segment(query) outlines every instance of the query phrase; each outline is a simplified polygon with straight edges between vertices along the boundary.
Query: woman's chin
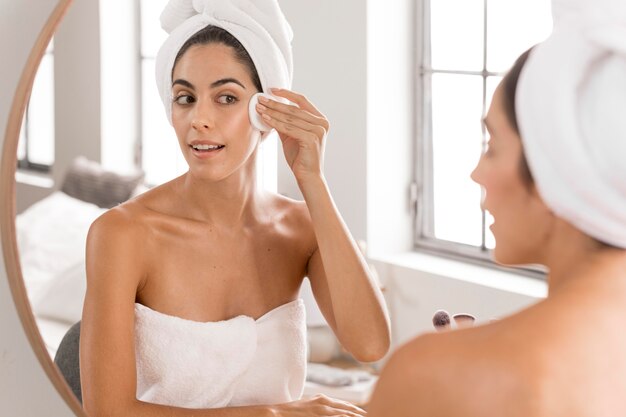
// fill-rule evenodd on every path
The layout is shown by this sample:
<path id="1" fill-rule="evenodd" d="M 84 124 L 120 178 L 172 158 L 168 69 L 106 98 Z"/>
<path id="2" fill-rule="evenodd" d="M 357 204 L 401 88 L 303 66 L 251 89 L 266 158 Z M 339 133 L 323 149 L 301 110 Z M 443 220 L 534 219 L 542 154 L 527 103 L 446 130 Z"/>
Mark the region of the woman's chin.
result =
<path id="1" fill-rule="evenodd" d="M 536 256 L 534 256 L 526 250 L 519 248 L 508 247 L 502 244 L 499 245 L 496 238 L 496 244 L 492 254 L 493 260 L 500 265 L 510 267 L 517 267 L 537 263 Z"/>
<path id="2" fill-rule="evenodd" d="M 516 257 L 512 254 L 510 250 L 506 250 L 503 244 L 499 246 L 496 238 L 496 243 L 493 252 L 493 260 L 497 263 L 504 266 L 514 266 L 518 264 Z"/>
<path id="3" fill-rule="evenodd" d="M 214 169 L 206 169 L 210 167 L 202 166 L 197 167 L 190 164 L 188 171 L 190 175 L 195 181 L 199 181 L 203 183 L 215 183 L 219 182 L 227 177 L 223 172 L 218 172 Z"/>

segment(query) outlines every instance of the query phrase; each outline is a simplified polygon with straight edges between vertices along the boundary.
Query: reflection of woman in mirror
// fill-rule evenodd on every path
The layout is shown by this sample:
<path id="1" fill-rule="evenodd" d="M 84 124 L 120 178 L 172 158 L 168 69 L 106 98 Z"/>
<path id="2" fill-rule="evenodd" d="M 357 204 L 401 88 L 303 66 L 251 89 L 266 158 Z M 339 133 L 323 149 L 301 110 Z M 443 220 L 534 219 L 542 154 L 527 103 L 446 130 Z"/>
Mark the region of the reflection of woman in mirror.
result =
<path id="1" fill-rule="evenodd" d="M 318 305 L 343 346 L 360 361 L 380 360 L 389 347 L 389 324 L 382 297 L 331 198 L 322 170 L 328 121 L 305 97 L 291 92 L 291 31 L 275 0 L 209 1 L 171 0 L 161 18 L 170 35 L 157 56 L 157 83 L 189 169 L 187 173 L 103 214 L 91 227 L 87 245 L 88 284 L 82 323 L 81 370 L 84 408 L 92 415 L 166 416 L 297 416 L 364 415 L 363 411 L 349 404 L 323 397 L 299 401 L 304 386 L 306 362 L 306 330 L 303 302 L 297 298 L 303 278 L 308 275 Z M 252 127 L 247 106 L 252 96 L 260 90 L 290 100 L 295 106 L 269 100 L 256 107 L 267 125 L 279 133 L 284 153 L 306 201 L 298 202 L 257 188 L 255 168 L 258 147 L 267 134 Z"/>
<path id="2" fill-rule="evenodd" d="M 626 333 L 623 329 L 626 310 L 626 117 L 626 9 L 622 1 L 614 2 L 614 10 L 593 1 L 591 13 L 571 14 L 555 22 L 555 31 L 548 40 L 521 57 L 496 90 L 485 123 L 491 135 L 488 148 L 471 177 L 485 189 L 484 206 L 496 219 L 491 227 L 496 240 L 495 259 L 502 264 L 542 264 L 548 267 L 549 298 L 526 310 L 505 319 L 479 327 L 420 336 L 399 349 L 385 366 L 368 410 L 370 416 L 449 416 L 589 416 L 626 416 Z"/>

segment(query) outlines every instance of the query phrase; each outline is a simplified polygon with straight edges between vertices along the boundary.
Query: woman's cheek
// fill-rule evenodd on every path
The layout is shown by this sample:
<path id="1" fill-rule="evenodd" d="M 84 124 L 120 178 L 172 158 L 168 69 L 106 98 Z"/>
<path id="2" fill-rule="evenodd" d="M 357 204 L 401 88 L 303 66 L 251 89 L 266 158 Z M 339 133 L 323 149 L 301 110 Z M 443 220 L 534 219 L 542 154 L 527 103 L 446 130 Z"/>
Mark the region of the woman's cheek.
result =
<path id="1" fill-rule="evenodd" d="M 247 128 L 251 126 L 248 111 L 246 106 L 241 105 L 229 112 L 226 123 L 229 129 L 234 130 L 240 131 Z"/>
<path id="2" fill-rule="evenodd" d="M 231 139 L 236 139 L 240 140 L 249 138 L 254 131 L 250 121 L 247 106 L 242 106 L 239 108 L 230 111 L 222 113 L 221 133 Z"/>

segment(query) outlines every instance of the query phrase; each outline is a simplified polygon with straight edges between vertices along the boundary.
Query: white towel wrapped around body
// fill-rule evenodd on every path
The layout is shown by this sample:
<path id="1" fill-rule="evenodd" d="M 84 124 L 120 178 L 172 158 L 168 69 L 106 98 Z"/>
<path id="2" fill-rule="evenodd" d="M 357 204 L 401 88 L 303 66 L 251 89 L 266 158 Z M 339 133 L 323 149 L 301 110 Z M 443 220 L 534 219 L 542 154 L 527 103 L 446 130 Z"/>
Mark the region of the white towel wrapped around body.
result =
<path id="1" fill-rule="evenodd" d="M 135 304 L 135 344 L 137 375 L 137 399 L 151 403 L 188 408 L 219 408 L 235 406 L 284 403 L 299 399 L 303 393 L 306 370 L 306 323 L 304 303 L 299 299 L 271 310 L 256 321 L 249 316 L 240 316 L 220 322 L 196 322 L 160 313 L 140 304 Z"/>
<path id="2" fill-rule="evenodd" d="M 525 154 L 539 192 L 546 203 L 554 213 L 590 236 L 617 247 L 626 248 L 626 1 L 622 0 L 557 0 L 552 3 L 555 20 L 553 33 L 547 40 L 534 48 L 520 75 L 516 98 L 516 111 Z"/>

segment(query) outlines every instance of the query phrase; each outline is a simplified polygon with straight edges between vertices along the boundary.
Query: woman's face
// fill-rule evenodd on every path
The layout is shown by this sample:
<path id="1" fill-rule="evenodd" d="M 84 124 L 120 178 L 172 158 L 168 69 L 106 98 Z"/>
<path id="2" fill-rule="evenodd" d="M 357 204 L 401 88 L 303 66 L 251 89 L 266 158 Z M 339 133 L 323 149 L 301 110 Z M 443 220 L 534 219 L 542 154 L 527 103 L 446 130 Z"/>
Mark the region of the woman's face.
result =
<path id="1" fill-rule="evenodd" d="M 521 139 L 510 123 L 504 110 L 503 101 L 503 88 L 501 84 L 495 92 L 490 109 L 485 119 L 485 124 L 490 134 L 488 149 L 471 175 L 472 179 L 483 187 L 484 193 L 483 208 L 489 211 L 494 218 L 494 222 L 490 227 L 496 241 L 494 256 L 497 262 L 510 265 L 536 263 L 541 262 L 541 254 L 550 231 L 552 215 L 537 193 L 534 186 L 523 180 L 520 170 L 520 163 L 523 152 Z"/>
<path id="2" fill-rule="evenodd" d="M 248 113 L 249 99 L 257 92 L 247 68 L 235 58 L 234 51 L 228 46 L 221 44 L 209 44 L 191 46 L 176 63 L 173 73 L 172 98 L 172 121 L 182 152 L 194 177 L 211 181 L 218 181 L 228 177 L 249 161 L 254 154 L 262 134 L 251 126 Z"/>

